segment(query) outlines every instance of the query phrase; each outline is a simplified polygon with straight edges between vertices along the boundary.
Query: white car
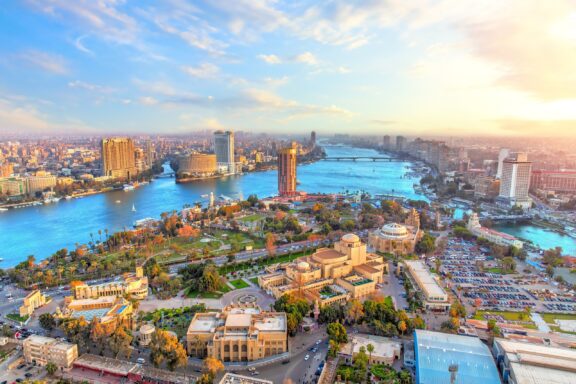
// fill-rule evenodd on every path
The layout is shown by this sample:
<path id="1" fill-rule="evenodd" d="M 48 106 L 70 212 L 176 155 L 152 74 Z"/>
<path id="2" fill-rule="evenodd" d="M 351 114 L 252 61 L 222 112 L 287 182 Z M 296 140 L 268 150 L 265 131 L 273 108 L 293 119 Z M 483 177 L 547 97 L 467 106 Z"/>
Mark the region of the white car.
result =
<path id="1" fill-rule="evenodd" d="M 310 358 L 309 354 L 306 354 L 304 360 L 306 361 Z"/>

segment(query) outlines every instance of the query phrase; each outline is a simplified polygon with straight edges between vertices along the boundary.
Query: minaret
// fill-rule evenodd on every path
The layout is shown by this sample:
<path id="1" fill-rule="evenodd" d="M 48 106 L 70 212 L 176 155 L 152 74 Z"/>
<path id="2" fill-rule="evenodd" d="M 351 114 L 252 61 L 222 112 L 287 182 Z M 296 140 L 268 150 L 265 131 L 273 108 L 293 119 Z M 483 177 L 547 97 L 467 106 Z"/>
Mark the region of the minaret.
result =
<path id="1" fill-rule="evenodd" d="M 210 208 L 214 207 L 214 193 L 212 192 L 210 192 L 210 196 L 209 205 Z"/>

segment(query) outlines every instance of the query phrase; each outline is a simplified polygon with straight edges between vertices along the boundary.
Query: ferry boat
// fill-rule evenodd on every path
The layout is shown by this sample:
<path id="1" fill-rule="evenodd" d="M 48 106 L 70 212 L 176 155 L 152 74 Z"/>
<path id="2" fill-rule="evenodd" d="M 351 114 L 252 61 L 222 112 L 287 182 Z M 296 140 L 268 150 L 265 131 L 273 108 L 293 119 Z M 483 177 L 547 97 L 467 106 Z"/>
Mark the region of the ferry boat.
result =
<path id="1" fill-rule="evenodd" d="M 136 188 L 132 185 L 130 184 L 124 184 L 123 189 L 125 191 L 130 191 L 135 189 Z"/>
<path id="2" fill-rule="evenodd" d="M 6 208 L 0 208 L 0 212 L 5 212 L 9 210 Z"/>
<path id="3" fill-rule="evenodd" d="M 61 199 L 59 198 L 54 197 L 50 198 L 46 198 L 44 201 L 45 204 L 55 203 L 59 201 Z"/>

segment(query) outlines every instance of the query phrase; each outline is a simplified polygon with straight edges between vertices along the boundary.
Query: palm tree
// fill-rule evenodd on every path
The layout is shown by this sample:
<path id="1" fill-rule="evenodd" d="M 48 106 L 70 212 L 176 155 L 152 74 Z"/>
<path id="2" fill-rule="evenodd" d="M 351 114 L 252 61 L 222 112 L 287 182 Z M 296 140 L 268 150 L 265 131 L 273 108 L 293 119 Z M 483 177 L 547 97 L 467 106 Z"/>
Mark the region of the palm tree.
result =
<path id="1" fill-rule="evenodd" d="M 52 362 L 48 362 L 45 368 L 46 368 L 47 373 L 51 376 L 57 371 L 57 366 Z"/>
<path id="2" fill-rule="evenodd" d="M 373 353 L 375 349 L 373 345 L 370 343 L 368 343 L 366 348 L 369 354 L 369 364 L 371 364 L 371 359 L 372 353 Z"/>

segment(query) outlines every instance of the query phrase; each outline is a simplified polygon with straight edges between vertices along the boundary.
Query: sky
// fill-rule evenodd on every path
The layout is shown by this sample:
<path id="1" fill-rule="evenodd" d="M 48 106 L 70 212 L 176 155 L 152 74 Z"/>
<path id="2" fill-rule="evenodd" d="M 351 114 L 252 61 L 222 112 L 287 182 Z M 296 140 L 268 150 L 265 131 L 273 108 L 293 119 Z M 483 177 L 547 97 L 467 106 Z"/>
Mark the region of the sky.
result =
<path id="1" fill-rule="evenodd" d="M 68 134 L 185 134 L 200 130 L 226 129 L 275 133 L 304 133 L 314 130 L 322 134 L 342 133 L 359 134 L 458 135 L 576 136 L 576 0 L 204 0 L 8 0 L 0 2 L 0 133 Z"/>

